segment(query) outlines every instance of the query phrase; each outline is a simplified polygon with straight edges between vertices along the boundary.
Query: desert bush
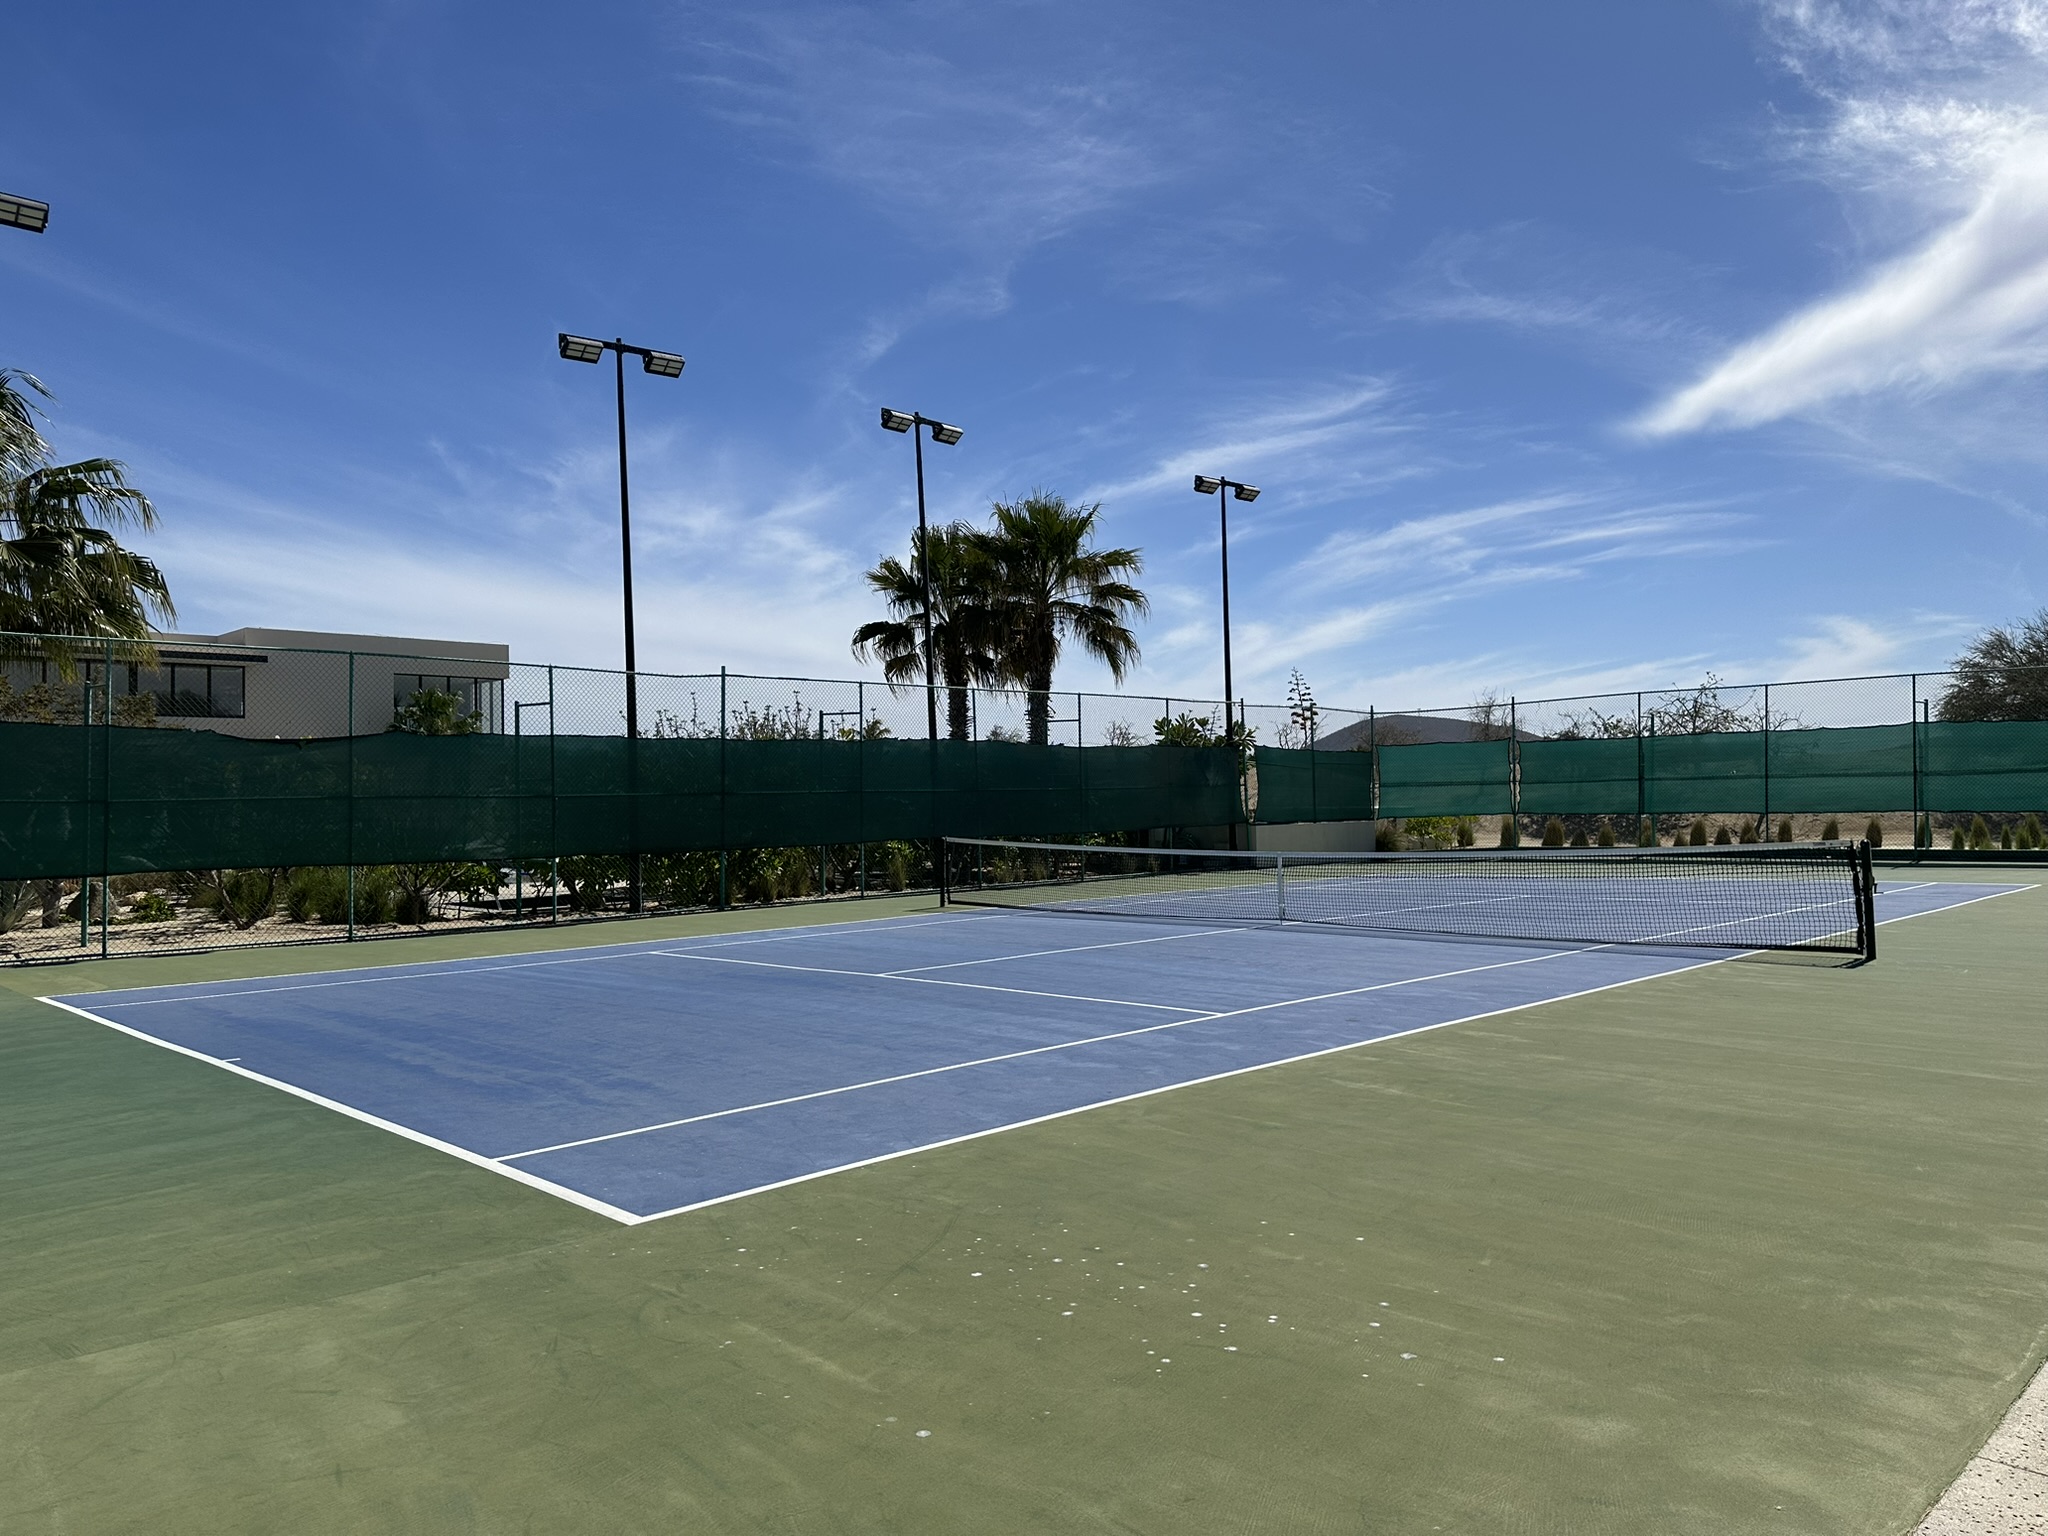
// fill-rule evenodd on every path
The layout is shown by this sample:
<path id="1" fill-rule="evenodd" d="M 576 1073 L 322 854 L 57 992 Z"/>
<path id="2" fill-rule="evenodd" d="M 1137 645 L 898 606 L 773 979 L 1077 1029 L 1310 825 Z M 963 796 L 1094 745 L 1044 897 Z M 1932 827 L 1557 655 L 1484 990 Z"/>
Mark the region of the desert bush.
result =
<path id="1" fill-rule="evenodd" d="M 128 910 L 130 921 L 149 923 L 168 921 L 176 918 L 177 908 L 162 892 L 151 890 L 142 892 L 131 900 Z"/>
<path id="2" fill-rule="evenodd" d="M 210 912 L 220 921 L 245 932 L 274 913 L 285 872 L 277 869 L 197 871 L 191 876 L 190 901 L 193 906 Z"/>
<path id="3" fill-rule="evenodd" d="M 1867 824 L 1865 831 L 1865 838 L 1873 848 L 1881 847 L 1883 842 L 1883 830 L 1881 821 L 1877 817 L 1872 817 Z"/>
<path id="4" fill-rule="evenodd" d="M 1795 841 L 1793 824 L 1790 818 L 1784 818 L 1779 823 L 1777 839 L 1780 843 L 1790 843 Z"/>
<path id="5" fill-rule="evenodd" d="M 1553 815 L 1545 821 L 1542 834 L 1542 846 L 1548 848 L 1564 847 L 1565 843 L 1565 829 L 1561 819 Z"/>
<path id="6" fill-rule="evenodd" d="M 1511 849 L 1519 847 L 1520 843 L 1519 827 L 1511 816 L 1504 816 L 1500 819 L 1498 848 Z"/>
<path id="7" fill-rule="evenodd" d="M 1695 819 L 1690 829 L 1689 842 L 1692 847 L 1704 847 L 1709 845 L 1710 837 L 1705 819 Z"/>
<path id="8" fill-rule="evenodd" d="M 1616 839 L 1614 831 L 1610 823 L 1603 819 L 1600 824 L 1597 840 L 1598 847 L 1609 848 L 1616 846 Z"/>
<path id="9" fill-rule="evenodd" d="M 1839 840 L 1841 835 L 1839 820 L 1831 816 L 1824 825 L 1821 835 L 1822 840 L 1828 841 Z"/>
<path id="10" fill-rule="evenodd" d="M 1970 849 L 1981 851 L 1990 849 L 1992 845 L 1990 830 L 1982 814 L 1973 815 L 1969 828 L 1968 841 Z"/>
<path id="11" fill-rule="evenodd" d="M 1714 845 L 1721 846 L 1733 846 L 1734 838 L 1727 826 L 1723 824 L 1717 828 L 1713 838 Z"/>
<path id="12" fill-rule="evenodd" d="M 1390 820 L 1378 822 L 1375 833 L 1374 844 L 1375 851 L 1384 852 L 1396 852 L 1401 850 L 1402 840 L 1394 822 Z"/>

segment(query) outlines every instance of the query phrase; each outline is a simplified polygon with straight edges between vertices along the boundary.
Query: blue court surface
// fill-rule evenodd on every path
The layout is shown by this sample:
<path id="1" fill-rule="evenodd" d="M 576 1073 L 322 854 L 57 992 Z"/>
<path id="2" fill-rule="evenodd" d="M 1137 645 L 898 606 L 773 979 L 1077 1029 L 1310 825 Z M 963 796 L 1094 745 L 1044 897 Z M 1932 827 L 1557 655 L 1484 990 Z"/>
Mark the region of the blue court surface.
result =
<path id="1" fill-rule="evenodd" d="M 809 1178 L 1151 1093 L 1716 963 L 1726 955 L 1674 948 L 1570 946 L 1094 916 L 949 908 L 927 915 L 342 972 L 82 994 L 45 999 L 71 1012 L 370 1122 L 631 1224 Z M 1945 909 L 2025 887 L 1895 881 L 1879 887 L 1880 923 Z"/>

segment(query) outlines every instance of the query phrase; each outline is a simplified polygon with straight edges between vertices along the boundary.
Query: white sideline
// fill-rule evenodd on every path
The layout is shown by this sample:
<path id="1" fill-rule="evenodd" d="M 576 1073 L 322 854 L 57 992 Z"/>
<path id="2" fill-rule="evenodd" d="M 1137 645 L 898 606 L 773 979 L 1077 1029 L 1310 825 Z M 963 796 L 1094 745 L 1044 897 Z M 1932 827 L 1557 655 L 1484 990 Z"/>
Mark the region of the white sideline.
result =
<path id="1" fill-rule="evenodd" d="M 54 996 L 42 996 L 36 1000 L 131 1037 L 217 1067 L 442 1152 L 630 1227 L 706 1208 L 857 1169 L 875 1165 L 1154 1096 L 1401 1039 L 1433 1031 L 1567 1001 L 1745 958 L 1742 954 L 1731 952 L 1691 963 L 1574 992 L 1537 999 L 1304 1053 L 1296 1056 L 1259 1063 L 1073 1107 L 916 1146 L 888 1152 L 645 1215 L 630 1212 L 569 1187 L 541 1178 L 498 1158 L 492 1158 L 295 1085 L 240 1066 L 235 1059 L 218 1058 L 141 1031 Z M 1880 927 L 1959 908 L 2023 891 L 2039 889 L 2039 883 L 2001 887 L 1950 905 L 1880 920 Z M 1211 1018 L 1227 1017 L 1348 995 L 1342 992 L 1214 1014 Z M 1578 949 L 1563 949 L 1474 969 L 1491 969 L 1614 946 L 1592 946 Z M 776 936 L 834 928 L 839 924 L 816 924 L 788 930 L 742 930 L 738 932 Z M 1928 1528 L 1923 1536 L 1961 1536 L 1962 1526 Z M 1353 990 L 1357 992 L 1377 990 L 1441 977 L 1420 977 Z M 204 1000 L 209 997 L 247 995 L 243 993 L 185 995 L 178 1000 Z M 1133 1034 L 1178 1026 L 1170 1023 Z M 471 968 L 488 971 L 507 967 L 492 966 Z M 660 953 L 640 946 L 635 953 Z M 933 920 L 898 926 L 927 926 Z M 1921 882 L 1922 887 L 1945 882 Z M 1178 1023 L 1201 1022 L 1192 1018 Z M 258 990 L 296 990 L 288 988 Z"/>

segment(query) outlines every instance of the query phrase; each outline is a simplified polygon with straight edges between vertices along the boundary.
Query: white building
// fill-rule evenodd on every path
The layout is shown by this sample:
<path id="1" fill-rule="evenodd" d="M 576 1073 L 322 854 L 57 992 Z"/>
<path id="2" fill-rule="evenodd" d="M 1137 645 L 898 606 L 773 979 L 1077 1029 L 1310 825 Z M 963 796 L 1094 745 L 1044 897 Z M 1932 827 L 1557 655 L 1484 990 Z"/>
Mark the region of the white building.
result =
<path id="1" fill-rule="evenodd" d="M 435 639 L 301 631 L 250 627 L 215 635 L 164 633 L 157 638 L 157 667 L 114 661 L 111 691 L 118 723 L 124 712 L 121 700 L 147 696 L 156 723 L 255 738 L 296 739 L 381 733 L 414 695 L 430 690 L 454 695 L 459 713 L 476 717 L 483 732 L 506 731 L 505 684 L 511 670 L 507 645 Z M 4 663 L 15 689 L 58 682 L 54 667 L 38 659 Z M 81 648 L 84 677 L 98 699 L 107 664 Z"/>

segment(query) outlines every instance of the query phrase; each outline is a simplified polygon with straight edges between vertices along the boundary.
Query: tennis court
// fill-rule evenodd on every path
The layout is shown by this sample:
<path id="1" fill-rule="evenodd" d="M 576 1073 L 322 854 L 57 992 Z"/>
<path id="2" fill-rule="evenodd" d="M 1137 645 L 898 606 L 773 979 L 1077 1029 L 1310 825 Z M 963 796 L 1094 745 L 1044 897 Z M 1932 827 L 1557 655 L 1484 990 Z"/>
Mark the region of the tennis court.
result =
<path id="1" fill-rule="evenodd" d="M 612 945 L 577 951 L 51 997 L 57 1006 L 412 1138 L 627 1223 L 640 1223 L 813 1177 L 1172 1089 L 1717 964 L 1730 942 L 1829 952 L 1858 927 L 1858 894 L 1837 871 L 1784 860 L 1760 881 L 1740 859 L 1708 856 L 1704 881 L 1668 853 L 1633 862 L 1521 859 L 1486 877 L 1470 863 L 1299 864 L 1293 898 L 1308 920 L 1277 920 L 1274 870 L 1207 862 L 1146 881 L 1126 875 L 1079 889 L 1032 881 L 967 896 L 997 903 L 882 921 Z M 1871 896 L 1879 924 L 1985 900 L 2020 886 L 1904 880 L 1878 884 Z"/>

